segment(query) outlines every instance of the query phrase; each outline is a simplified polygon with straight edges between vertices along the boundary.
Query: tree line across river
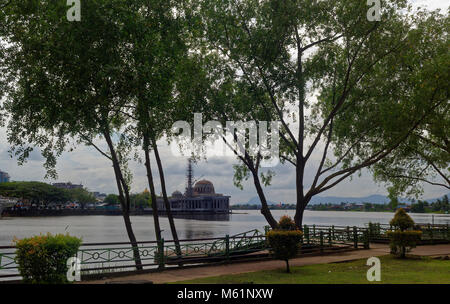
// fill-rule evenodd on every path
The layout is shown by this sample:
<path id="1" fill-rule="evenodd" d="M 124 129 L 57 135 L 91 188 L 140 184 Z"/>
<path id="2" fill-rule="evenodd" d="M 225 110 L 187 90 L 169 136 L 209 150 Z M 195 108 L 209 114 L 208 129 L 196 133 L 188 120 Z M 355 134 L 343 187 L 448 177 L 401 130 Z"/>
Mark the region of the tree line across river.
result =
<path id="1" fill-rule="evenodd" d="M 77 208 L 84 209 L 90 207 L 94 207 L 99 203 L 106 205 L 119 207 L 120 204 L 118 195 L 110 194 L 102 201 L 98 201 L 94 194 L 83 188 L 67 189 L 59 188 L 49 184 L 41 182 L 17 182 L 0 183 L 0 196 L 17 199 L 17 207 L 26 208 L 33 208 L 48 209 L 72 207 L 75 202 Z M 133 208 L 145 208 L 151 206 L 151 198 L 149 193 L 145 191 L 143 192 L 130 195 L 131 204 Z"/>

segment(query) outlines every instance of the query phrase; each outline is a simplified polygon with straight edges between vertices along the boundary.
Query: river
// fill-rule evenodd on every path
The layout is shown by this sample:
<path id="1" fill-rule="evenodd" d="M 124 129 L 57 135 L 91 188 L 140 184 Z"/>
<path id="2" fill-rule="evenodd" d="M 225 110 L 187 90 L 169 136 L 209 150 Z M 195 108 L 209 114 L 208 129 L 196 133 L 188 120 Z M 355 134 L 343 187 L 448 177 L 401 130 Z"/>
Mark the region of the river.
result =
<path id="1" fill-rule="evenodd" d="M 13 217 L 0 219 L 0 246 L 6 246 L 11 245 L 14 237 L 22 238 L 43 233 L 68 233 L 82 238 L 84 243 L 101 242 L 124 242 L 128 241 L 122 218 L 121 216 L 66 216 L 64 217 Z M 236 210 L 230 215 L 206 216 L 190 218 L 179 218 L 175 220 L 180 239 L 220 237 L 234 234 L 254 229 L 259 229 L 263 231 L 266 221 L 258 210 Z M 305 211 L 304 218 L 304 224 L 355 226 L 363 226 L 369 222 L 376 222 L 388 224 L 394 213 L 384 212 L 354 212 L 332 211 Z M 153 217 L 149 216 L 132 216 L 132 222 L 134 231 L 139 241 L 155 240 Z M 414 214 L 410 214 L 416 222 L 423 223 L 450 224 L 450 215 Z M 167 218 L 161 217 L 162 234 L 165 239 L 172 239 Z M 278 218 L 286 214 L 293 217 L 295 210 L 272 210 L 274 217 Z"/>

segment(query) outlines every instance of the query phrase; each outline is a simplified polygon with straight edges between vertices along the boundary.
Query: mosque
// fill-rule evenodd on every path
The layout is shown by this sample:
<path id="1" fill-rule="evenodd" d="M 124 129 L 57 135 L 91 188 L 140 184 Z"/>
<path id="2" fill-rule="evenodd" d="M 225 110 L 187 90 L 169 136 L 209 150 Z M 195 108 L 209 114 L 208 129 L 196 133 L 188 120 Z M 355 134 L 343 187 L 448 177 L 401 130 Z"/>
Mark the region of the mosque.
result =
<path id="1" fill-rule="evenodd" d="M 229 202 L 230 196 L 226 196 L 221 194 L 215 193 L 215 191 L 213 183 L 207 180 L 201 180 L 197 182 L 192 187 L 192 179 L 193 173 L 191 160 L 189 160 L 187 174 L 187 185 L 185 193 L 183 194 L 179 191 L 173 192 L 171 197 L 169 197 L 169 201 L 172 211 L 183 212 L 198 212 L 221 213 L 229 213 L 230 207 Z M 162 198 L 157 198 L 158 210 L 162 211 L 166 210 L 165 205 Z"/>

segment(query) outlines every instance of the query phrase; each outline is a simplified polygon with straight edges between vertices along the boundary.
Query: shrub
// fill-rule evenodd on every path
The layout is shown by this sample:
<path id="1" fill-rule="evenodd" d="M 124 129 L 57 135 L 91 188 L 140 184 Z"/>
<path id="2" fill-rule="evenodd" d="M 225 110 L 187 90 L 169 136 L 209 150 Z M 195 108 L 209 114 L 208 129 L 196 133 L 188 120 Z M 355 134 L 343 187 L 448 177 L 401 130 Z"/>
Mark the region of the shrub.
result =
<path id="1" fill-rule="evenodd" d="M 31 237 L 20 240 L 13 240 L 16 244 L 16 261 L 20 273 L 23 278 L 24 283 L 41 284 L 58 284 L 67 283 L 67 260 L 76 255 L 81 244 L 81 239 L 67 235 L 60 234 L 52 235 L 50 234 Z"/>
<path id="2" fill-rule="evenodd" d="M 402 258 L 406 258 L 406 252 L 409 252 L 412 248 L 416 247 L 417 243 L 421 241 L 422 231 L 403 231 L 397 230 L 395 231 L 388 231 L 387 234 L 390 240 L 390 245 L 391 253 L 399 256 Z"/>
<path id="3" fill-rule="evenodd" d="M 303 233 L 299 230 L 295 230 L 295 223 L 293 227 L 289 222 L 290 221 L 293 223 L 289 217 L 283 217 L 278 224 L 280 228 L 283 227 L 286 229 L 282 230 L 272 230 L 267 233 L 267 240 L 270 246 L 270 250 L 275 257 L 275 258 L 286 262 L 286 272 L 290 272 L 289 264 L 289 260 L 297 255 L 301 242 Z"/>
<path id="4" fill-rule="evenodd" d="M 278 228 L 281 230 L 297 230 L 296 224 L 295 223 L 290 217 L 285 215 L 281 217 L 278 224 Z"/>
<path id="5" fill-rule="evenodd" d="M 422 231 L 416 231 L 412 230 L 415 226 L 415 224 L 411 217 L 409 216 L 403 208 L 399 208 L 395 214 L 394 218 L 390 221 L 390 225 L 396 228 L 394 231 L 389 231 L 387 234 L 390 240 L 390 245 L 391 253 L 396 255 L 402 258 L 406 258 L 406 253 L 416 246 L 420 240 L 422 235 Z"/>
<path id="6" fill-rule="evenodd" d="M 406 212 L 403 208 L 399 208 L 396 212 L 394 218 L 390 221 L 390 225 L 395 227 L 403 231 L 414 227 L 414 222 L 412 219 Z"/>

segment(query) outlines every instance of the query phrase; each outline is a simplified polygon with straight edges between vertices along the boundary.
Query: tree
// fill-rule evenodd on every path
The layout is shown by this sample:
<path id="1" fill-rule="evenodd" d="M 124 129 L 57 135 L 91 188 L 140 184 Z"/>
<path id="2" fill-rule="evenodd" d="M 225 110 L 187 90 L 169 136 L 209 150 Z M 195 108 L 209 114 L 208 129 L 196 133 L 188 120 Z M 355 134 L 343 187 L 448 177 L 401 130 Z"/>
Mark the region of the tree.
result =
<path id="1" fill-rule="evenodd" d="M 68 190 L 69 194 L 72 197 L 70 198 L 81 205 L 84 210 L 86 204 L 95 202 L 96 200 L 95 196 L 90 192 L 85 189 L 79 188 L 74 188 L 76 189 L 72 189 Z"/>
<path id="2" fill-rule="evenodd" d="M 38 182 L 9 182 L 7 183 L 0 183 L 0 194 L 7 197 L 11 197 L 25 199 L 29 200 L 32 204 L 41 205 L 47 205 L 50 203 L 65 203 L 71 199 L 71 195 L 67 190 L 58 188 L 53 186 L 46 183 Z"/>
<path id="3" fill-rule="evenodd" d="M 412 197 L 418 197 L 423 191 L 423 183 L 443 188 L 450 189 L 449 165 L 450 161 L 450 141 L 449 137 L 450 131 L 450 104 L 446 102 L 433 110 L 432 114 L 427 117 L 395 151 L 372 168 L 377 182 L 388 183 L 397 194 L 405 194 Z M 434 94 L 434 88 L 442 88 L 442 93 L 448 98 L 448 83 L 449 75 L 448 64 L 450 56 L 448 52 L 448 42 L 447 38 L 449 25 L 449 19 L 448 14 L 444 17 L 436 14 L 432 14 L 426 18 L 420 18 L 414 32 L 415 38 L 414 48 L 419 48 L 423 50 L 419 55 L 423 65 L 420 70 L 411 70 L 411 77 L 415 80 L 416 92 L 424 92 L 423 87 L 428 87 L 428 94 L 424 96 L 417 93 L 417 98 L 423 98 L 427 101 L 427 95 Z M 410 69 L 411 61 L 417 59 L 412 56 L 410 60 L 402 59 L 405 69 Z"/>
<path id="4" fill-rule="evenodd" d="M 419 200 L 417 203 L 413 203 L 411 206 L 411 212 L 414 213 L 425 213 L 425 205 L 423 201 Z"/>
<path id="5" fill-rule="evenodd" d="M 389 208 L 394 211 L 396 210 L 399 204 L 398 198 L 392 194 L 390 192 L 389 196 L 390 202 L 388 204 Z"/>
<path id="6" fill-rule="evenodd" d="M 151 203 L 151 198 L 149 193 L 147 193 L 143 193 L 132 194 L 131 197 L 131 203 L 134 208 L 143 208 L 150 207 Z"/>
<path id="7" fill-rule="evenodd" d="M 280 157 L 283 163 L 292 165 L 296 180 L 296 213 L 294 218 L 297 226 L 301 228 L 304 211 L 312 197 L 330 189 L 354 174 L 377 163 L 396 149 L 438 109 L 442 109 L 448 97 L 445 82 L 449 61 L 443 62 L 433 49 L 446 39 L 441 35 L 424 32 L 423 38 L 415 27 L 432 13 L 412 13 L 404 1 L 384 1 L 381 22 L 369 22 L 366 17 L 368 8 L 365 2 L 337 0 L 331 1 L 283 1 L 229 0 L 225 1 L 205 1 L 201 3 L 206 45 L 204 51 L 210 89 L 205 98 L 203 111 L 209 114 L 208 118 L 224 122 L 228 120 L 259 121 L 279 121 L 281 126 L 280 135 Z M 267 205 L 263 185 L 268 185 L 273 174 L 268 170 L 261 177 L 260 164 L 267 156 L 258 151 L 252 155 L 248 150 L 241 153 L 233 149 L 241 163 L 235 174 L 236 185 L 251 176 L 262 204 L 261 212 L 272 227 L 277 225 Z M 436 73 L 439 77 L 421 84 L 416 77 L 420 76 L 425 64 L 429 74 Z M 422 41 L 431 41 L 430 52 L 423 54 L 414 46 Z M 317 155 L 320 161 L 315 169 L 309 167 L 313 155 Z M 311 181 L 305 179 L 306 168 L 315 172 Z M 446 21 L 441 15 L 433 13 L 437 20 Z M 436 68 L 438 62 L 444 66 Z"/>
<path id="8" fill-rule="evenodd" d="M 403 208 L 399 208 L 396 212 L 394 218 L 390 221 L 390 225 L 399 229 L 401 230 L 399 231 L 404 231 L 413 227 L 414 226 L 414 222 L 412 219 L 406 212 Z"/>
<path id="9" fill-rule="evenodd" d="M 26 161 L 32 149 L 31 145 L 39 147 L 46 160 L 45 166 L 51 176 L 56 174 L 55 167 L 57 157 L 65 150 L 72 150 L 72 140 L 94 147 L 112 163 L 126 230 L 132 247 L 137 269 L 142 269 L 137 243 L 129 216 L 130 206 L 130 188 L 131 176 L 127 168 L 129 144 L 129 139 L 120 132 L 124 122 L 120 109 L 128 102 L 129 82 L 133 74 L 127 58 L 127 44 L 123 39 L 128 36 L 127 20 L 132 20 L 139 12 L 142 4 L 138 1 L 97 1 L 83 3 L 83 17 L 81 22 L 67 22 L 66 17 L 66 2 L 42 1 L 25 1 L 11 3 L 2 13 L 0 21 L 0 37 L 2 41 L 2 70 L 6 71 L 6 78 L 11 80 L 4 93 L 6 100 L 5 108 L 10 115 L 8 130 L 8 139 L 12 146 L 12 154 L 18 156 L 20 164 Z M 103 151 L 94 139 L 100 137 L 104 140 L 108 150 Z"/>
<path id="10" fill-rule="evenodd" d="M 132 43 L 130 54 L 134 76 L 131 82 L 133 87 L 129 107 L 125 114 L 129 119 L 129 129 L 133 135 L 134 145 L 140 148 L 144 154 L 145 160 L 145 165 L 152 201 L 156 202 L 156 194 L 151 164 L 151 152 L 153 152 L 157 165 L 162 193 L 162 197 L 165 207 L 177 253 L 181 256 L 181 251 L 175 224 L 167 194 L 162 160 L 159 153 L 157 141 L 170 131 L 171 123 L 179 119 L 180 108 L 184 108 L 183 102 L 188 101 L 187 96 L 182 90 L 184 84 L 190 77 L 187 72 L 190 61 L 186 27 L 187 14 L 184 5 L 188 2 L 164 1 L 143 2 L 142 14 L 133 20 L 134 26 L 129 32 Z M 155 202 L 152 206 L 157 241 L 161 240 L 161 231 L 159 225 L 158 206 Z"/>
<path id="11" fill-rule="evenodd" d="M 299 250 L 302 236 L 302 232 L 292 228 L 295 228 L 295 224 L 290 217 L 283 217 L 279 223 L 279 230 L 272 230 L 267 233 L 267 238 L 270 248 L 271 252 L 274 254 L 275 258 L 285 261 L 286 265 L 286 272 L 290 274 L 289 260 L 297 255 Z"/>
<path id="12" fill-rule="evenodd" d="M 118 195 L 112 194 L 108 194 L 110 195 L 107 195 L 103 202 L 104 203 L 110 205 L 119 205 L 120 203 L 120 201 Z"/>
<path id="13" fill-rule="evenodd" d="M 414 222 L 410 216 L 406 212 L 402 207 L 396 211 L 394 218 L 390 222 L 391 226 L 395 227 L 395 231 L 390 231 L 387 233 L 390 240 L 391 253 L 398 254 L 402 258 L 406 258 L 406 252 L 412 248 L 414 248 L 421 238 L 422 232 L 420 231 L 413 231 L 412 229 L 414 226 Z"/>

